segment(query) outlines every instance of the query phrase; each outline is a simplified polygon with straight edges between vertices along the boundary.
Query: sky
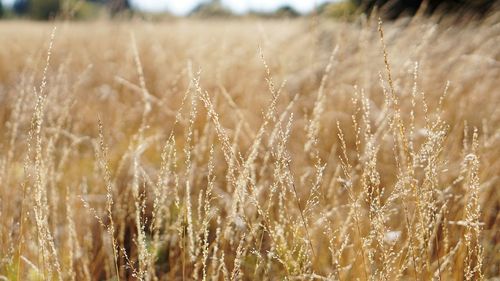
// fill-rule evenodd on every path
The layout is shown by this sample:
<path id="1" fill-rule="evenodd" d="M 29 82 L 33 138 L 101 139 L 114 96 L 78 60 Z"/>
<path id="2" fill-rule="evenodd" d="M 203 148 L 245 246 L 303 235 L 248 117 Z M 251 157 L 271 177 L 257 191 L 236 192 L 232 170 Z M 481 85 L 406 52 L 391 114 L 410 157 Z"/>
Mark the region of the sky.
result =
<path id="1" fill-rule="evenodd" d="M 243 13 L 250 10 L 263 11 L 272 11 L 284 5 L 289 5 L 299 11 L 304 13 L 309 12 L 314 9 L 315 6 L 325 2 L 332 2 L 327 0 L 221 0 L 222 4 L 237 13 Z M 205 2 L 208 0 L 131 0 L 132 5 L 133 5 L 140 9 L 148 11 L 161 11 L 167 10 L 175 14 L 181 15 L 185 15 L 201 2 Z"/>
<path id="2" fill-rule="evenodd" d="M 315 6 L 325 2 L 330 2 L 333 0 L 221 0 L 222 4 L 237 13 L 243 13 L 250 10 L 261 11 L 272 11 L 284 5 L 290 5 L 298 11 L 304 13 L 310 12 Z M 209 1 L 207 0 L 130 0 L 132 5 L 136 8 L 144 11 L 155 12 L 169 11 L 178 15 L 185 15 L 200 3 Z M 7 5 L 11 5 L 16 0 L 0 0 Z"/>

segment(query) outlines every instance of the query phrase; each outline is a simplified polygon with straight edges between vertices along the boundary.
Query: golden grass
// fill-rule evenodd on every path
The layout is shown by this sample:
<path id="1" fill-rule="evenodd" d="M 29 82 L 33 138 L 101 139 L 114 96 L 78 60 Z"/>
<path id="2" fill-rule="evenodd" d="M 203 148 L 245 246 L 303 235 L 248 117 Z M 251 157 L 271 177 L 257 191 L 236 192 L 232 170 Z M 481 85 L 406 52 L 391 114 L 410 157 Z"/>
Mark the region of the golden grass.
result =
<path id="1" fill-rule="evenodd" d="M 1 122 L 0 155 L 0 280 L 484 280 L 499 276 L 500 196 L 498 192 L 500 164 L 500 48 L 499 12 L 477 22 L 452 25 L 445 20 L 418 17 L 380 25 L 376 19 L 359 19 L 352 23 L 302 20 L 284 21 L 175 21 L 163 23 L 126 22 L 66 23 L 45 24 L 24 22 L 0 23 L 0 118 Z"/>

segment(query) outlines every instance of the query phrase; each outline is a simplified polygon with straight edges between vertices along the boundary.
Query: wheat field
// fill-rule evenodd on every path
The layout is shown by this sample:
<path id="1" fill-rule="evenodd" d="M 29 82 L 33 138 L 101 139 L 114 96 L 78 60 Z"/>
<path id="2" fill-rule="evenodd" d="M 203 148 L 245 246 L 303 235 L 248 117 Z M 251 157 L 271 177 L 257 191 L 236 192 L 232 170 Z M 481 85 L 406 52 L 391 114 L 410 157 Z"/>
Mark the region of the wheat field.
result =
<path id="1" fill-rule="evenodd" d="M 494 13 L 478 21 L 463 21 L 435 16 L 380 23 L 376 16 L 362 17 L 348 23 L 313 17 L 291 20 L 171 20 L 164 22 L 66 22 L 38 23 L 18 21 L 0 22 L 0 187 L 0 280 L 497 280 L 500 276 L 500 90 L 500 13 Z"/>

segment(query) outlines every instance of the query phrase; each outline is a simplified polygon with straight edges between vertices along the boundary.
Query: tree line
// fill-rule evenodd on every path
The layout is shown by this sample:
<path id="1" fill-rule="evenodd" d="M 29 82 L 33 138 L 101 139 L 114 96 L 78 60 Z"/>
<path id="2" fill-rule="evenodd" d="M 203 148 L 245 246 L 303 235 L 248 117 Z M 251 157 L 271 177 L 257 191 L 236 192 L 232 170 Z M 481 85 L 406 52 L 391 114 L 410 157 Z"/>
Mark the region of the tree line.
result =
<path id="1" fill-rule="evenodd" d="M 320 5 L 312 13 L 335 17 L 351 16 L 361 13 L 370 13 L 376 9 L 380 15 L 391 20 L 404 15 L 412 15 L 420 11 L 426 14 L 431 14 L 436 12 L 447 13 L 467 12 L 482 15 L 493 9 L 498 9 L 500 0 L 346 0 Z M 0 18 L 7 13 L 15 16 L 40 20 L 46 20 L 58 17 L 71 18 L 87 18 L 101 10 L 106 9 L 109 15 L 114 16 L 125 13 L 131 13 L 132 7 L 129 0 L 15 0 L 10 12 L 5 10 L 0 0 Z M 189 15 L 194 16 L 210 17 L 233 16 L 234 14 L 218 0 L 213 0 L 208 2 L 204 2 L 195 7 Z M 265 13 L 249 12 L 249 15 L 253 15 L 265 17 L 295 17 L 301 15 L 293 7 L 286 5 L 272 13 Z"/>
<path id="2" fill-rule="evenodd" d="M 130 0 L 15 0 L 9 12 L 2 4 L 1 0 L 0 1 L 0 17 L 6 15 L 6 13 L 10 12 L 11 16 L 21 17 L 39 20 L 47 20 L 55 18 L 58 16 L 73 16 L 81 11 L 90 10 L 95 11 L 99 9 L 106 8 L 110 15 L 115 15 L 127 10 L 131 9 Z"/>

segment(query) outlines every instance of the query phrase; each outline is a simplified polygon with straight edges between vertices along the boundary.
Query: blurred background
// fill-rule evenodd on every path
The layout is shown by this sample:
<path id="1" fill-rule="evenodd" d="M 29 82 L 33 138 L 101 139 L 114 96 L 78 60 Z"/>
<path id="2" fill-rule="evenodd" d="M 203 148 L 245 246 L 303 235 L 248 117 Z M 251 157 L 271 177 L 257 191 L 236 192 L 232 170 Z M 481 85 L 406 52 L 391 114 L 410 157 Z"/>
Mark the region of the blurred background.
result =
<path id="1" fill-rule="evenodd" d="M 446 13 L 458 13 L 470 15 L 481 16 L 491 9 L 498 7 L 498 0 L 391 0 L 0 0 L 0 17 L 4 19 L 13 19 L 17 18 L 39 20 L 92 20 L 106 18 L 117 18 L 121 19 L 140 18 L 152 20 L 159 20 L 178 17 L 251 17 L 278 18 L 295 17 L 311 15 L 321 15 L 333 18 L 350 19 L 361 13 L 371 12 L 375 9 L 379 10 L 380 14 L 387 19 L 393 19 L 403 15 L 413 15 L 419 11 L 430 14 L 435 12 Z"/>

